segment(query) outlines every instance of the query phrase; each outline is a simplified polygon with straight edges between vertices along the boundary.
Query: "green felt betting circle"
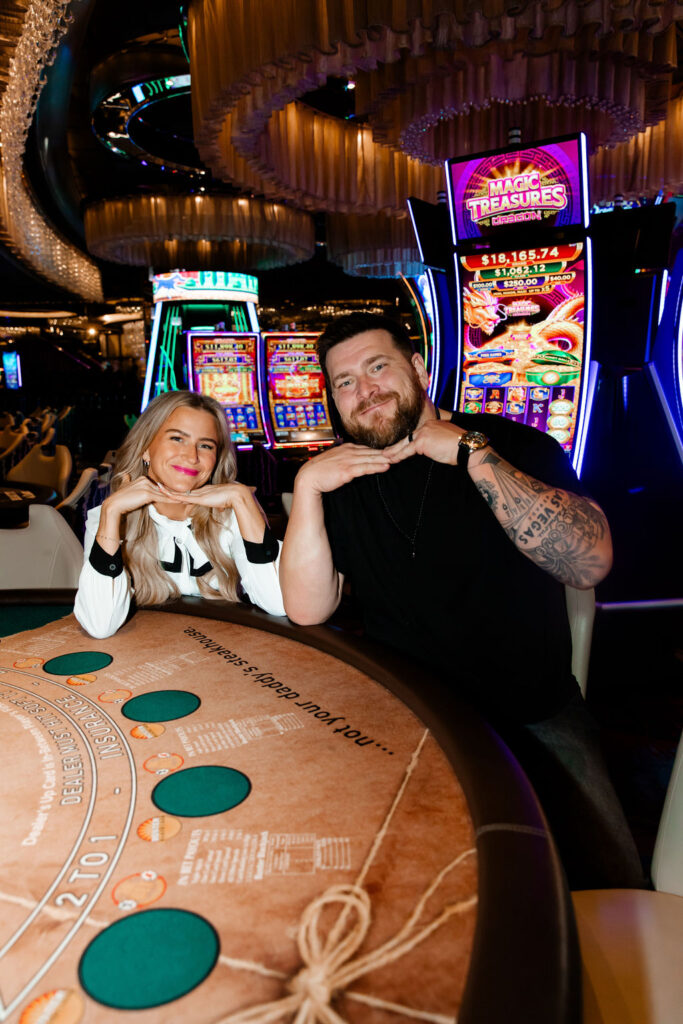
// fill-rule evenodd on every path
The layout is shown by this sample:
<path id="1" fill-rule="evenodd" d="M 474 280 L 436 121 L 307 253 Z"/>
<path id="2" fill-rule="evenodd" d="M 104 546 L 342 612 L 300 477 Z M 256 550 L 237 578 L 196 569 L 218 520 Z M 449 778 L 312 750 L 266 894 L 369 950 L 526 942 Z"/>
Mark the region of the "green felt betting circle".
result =
<path id="1" fill-rule="evenodd" d="M 122 707 L 122 713 L 128 719 L 140 722 L 151 723 L 170 721 L 184 717 L 194 712 L 201 704 L 200 698 L 190 692 L 181 690 L 162 690 L 142 694 L 127 701 Z"/>
<path id="2" fill-rule="evenodd" d="M 152 800 L 157 807 L 168 814 L 181 817 L 197 817 L 217 814 L 234 808 L 246 799 L 251 789 L 251 784 L 247 776 L 238 770 L 222 766 L 199 766 L 174 772 L 158 783 L 152 794 Z"/>
<path id="3" fill-rule="evenodd" d="M 213 969 L 219 954 L 219 940 L 216 931 L 208 921 L 198 915 L 185 910 L 161 908 L 139 912 L 116 922 L 105 929 L 92 940 L 84 952 L 79 965 L 79 978 L 84 991 L 99 1003 L 121 1010 L 139 1010 L 162 1005 L 185 995 L 201 983 Z"/>
<path id="4" fill-rule="evenodd" d="M 58 675 L 80 675 L 86 673 L 95 672 L 108 666 L 113 661 L 113 657 L 108 653 L 97 651 L 89 651 L 85 652 L 76 652 L 64 654 L 51 659 L 43 665 L 43 670 L 48 673 Z"/>

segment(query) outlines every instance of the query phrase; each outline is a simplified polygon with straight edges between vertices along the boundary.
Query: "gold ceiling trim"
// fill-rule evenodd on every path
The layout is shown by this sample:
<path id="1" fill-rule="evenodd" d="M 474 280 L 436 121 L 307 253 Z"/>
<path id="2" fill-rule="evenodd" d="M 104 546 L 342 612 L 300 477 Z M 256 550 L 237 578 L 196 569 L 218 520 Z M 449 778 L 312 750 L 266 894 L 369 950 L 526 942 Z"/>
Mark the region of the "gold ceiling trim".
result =
<path id="1" fill-rule="evenodd" d="M 0 138 L 2 142 L 2 155 L 0 165 L 0 237 L 16 257 L 52 283 L 92 301 L 102 301 L 101 279 L 98 268 L 50 225 L 28 187 L 23 174 L 23 158 L 27 136 L 45 80 L 45 68 L 52 63 L 61 40 L 67 30 L 71 16 L 68 11 L 71 0 L 30 0 L 25 4 L 10 3 L 0 24 L 3 28 L 0 43 L 3 59 L 8 57 L 7 73 L 0 101 Z"/>
<path id="2" fill-rule="evenodd" d="M 192 195 L 135 196 L 98 202 L 85 210 L 85 233 L 90 252 L 99 258 L 126 264 L 151 266 L 160 271 L 188 265 L 196 269 L 266 270 L 307 260 L 314 255 L 314 222 L 306 213 L 272 202 L 237 197 L 196 193 Z"/>

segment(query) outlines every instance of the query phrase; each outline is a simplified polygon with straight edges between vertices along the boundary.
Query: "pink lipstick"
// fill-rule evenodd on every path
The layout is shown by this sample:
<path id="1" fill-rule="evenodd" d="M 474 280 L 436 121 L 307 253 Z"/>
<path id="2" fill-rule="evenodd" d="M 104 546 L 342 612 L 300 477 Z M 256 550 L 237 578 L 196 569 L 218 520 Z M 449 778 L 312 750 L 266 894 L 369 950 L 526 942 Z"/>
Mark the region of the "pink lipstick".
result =
<path id="1" fill-rule="evenodd" d="M 177 471 L 186 475 L 194 476 L 198 476 L 198 471 L 192 469 L 174 465 L 172 468 Z"/>

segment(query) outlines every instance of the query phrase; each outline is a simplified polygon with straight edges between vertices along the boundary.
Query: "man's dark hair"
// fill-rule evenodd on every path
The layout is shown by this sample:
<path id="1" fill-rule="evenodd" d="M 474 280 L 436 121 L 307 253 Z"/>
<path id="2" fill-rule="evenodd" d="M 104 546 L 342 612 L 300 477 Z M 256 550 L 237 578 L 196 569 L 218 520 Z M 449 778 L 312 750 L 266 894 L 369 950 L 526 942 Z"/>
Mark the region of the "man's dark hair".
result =
<path id="1" fill-rule="evenodd" d="M 415 350 L 407 332 L 399 322 L 388 316 L 363 312 L 356 312 L 337 318 L 330 323 L 319 338 L 317 344 L 318 357 L 329 389 L 329 380 L 326 367 L 327 354 L 332 347 L 357 335 L 372 330 L 384 330 L 391 336 L 397 347 L 409 362 Z"/>

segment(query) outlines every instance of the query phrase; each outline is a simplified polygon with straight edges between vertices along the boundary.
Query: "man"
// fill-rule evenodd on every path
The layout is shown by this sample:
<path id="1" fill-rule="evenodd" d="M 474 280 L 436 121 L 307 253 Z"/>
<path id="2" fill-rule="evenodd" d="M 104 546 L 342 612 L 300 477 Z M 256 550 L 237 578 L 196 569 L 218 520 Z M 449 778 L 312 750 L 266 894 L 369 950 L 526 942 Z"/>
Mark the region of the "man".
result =
<path id="1" fill-rule="evenodd" d="M 612 556 L 609 527 L 601 509 L 585 495 L 559 444 L 540 432 L 493 415 L 449 413 L 435 408 L 425 393 L 428 381 L 425 365 L 400 327 L 387 317 L 355 313 L 331 323 L 319 340 L 319 354 L 331 397 L 349 441 L 306 463 L 297 476 L 280 569 L 285 608 L 291 620 L 305 625 L 325 621 L 338 606 L 345 577 L 350 578 L 368 635 L 424 662 L 480 709 L 506 738 L 530 775 L 553 827 L 573 886 L 642 885 L 642 873 L 633 841 L 600 761 L 592 725 L 571 672 L 571 643 L 563 584 L 590 589 L 609 572 Z M 595 843 L 604 863 L 595 865 Z M 577 822 L 586 827 L 577 838 Z"/>

